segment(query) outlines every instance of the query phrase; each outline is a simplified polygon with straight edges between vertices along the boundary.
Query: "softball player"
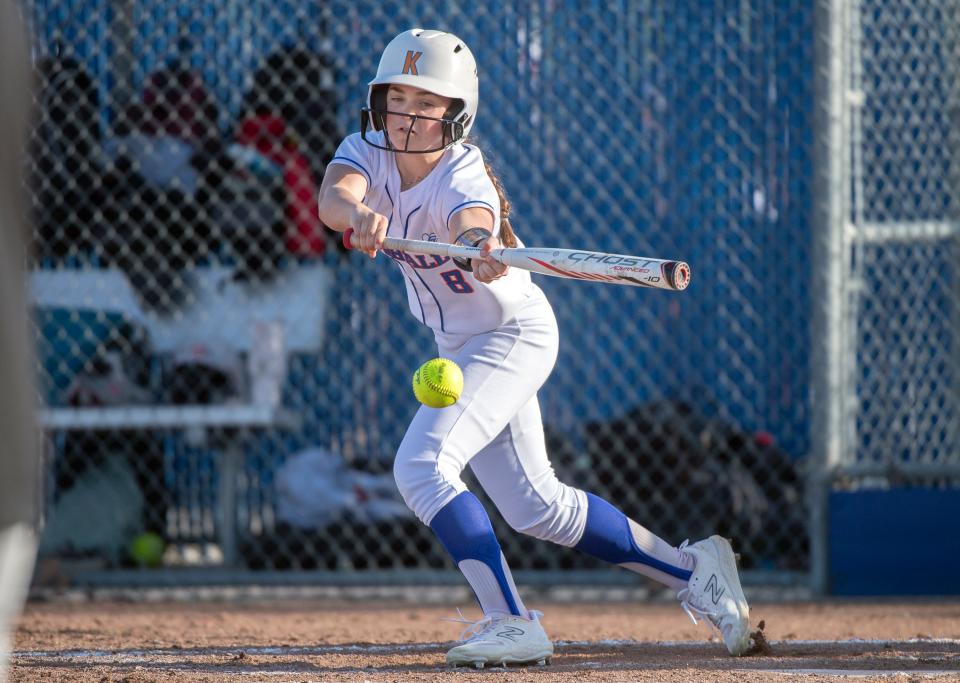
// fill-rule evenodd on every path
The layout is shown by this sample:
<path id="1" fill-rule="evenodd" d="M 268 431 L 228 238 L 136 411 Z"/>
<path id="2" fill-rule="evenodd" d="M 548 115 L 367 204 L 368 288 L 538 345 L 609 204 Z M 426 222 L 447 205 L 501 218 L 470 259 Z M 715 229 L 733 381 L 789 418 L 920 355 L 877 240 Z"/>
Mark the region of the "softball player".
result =
<path id="1" fill-rule="evenodd" d="M 576 549 L 651 577 L 677 590 L 682 605 L 693 620 L 702 614 L 720 630 L 729 653 L 740 656 L 749 645 L 748 611 L 730 544 L 716 535 L 693 545 L 674 547 L 631 520 L 604 499 L 559 482 L 548 459 L 536 393 L 553 369 L 558 347 L 557 325 L 549 302 L 527 273 L 481 257 L 468 262 L 383 250 L 400 267 L 412 315 L 433 329 L 440 355 L 454 360 L 464 371 L 464 389 L 458 403 L 446 409 L 419 408 L 397 451 L 394 472 L 401 495 L 417 517 L 434 531 L 474 591 L 485 616 L 468 629 L 472 635 L 447 653 L 451 664 L 546 663 L 554 649 L 535 612 L 524 606 L 484 508 L 460 478 L 467 464 L 508 523 L 518 531 Z M 385 47 L 363 111 L 360 131 L 343 140 L 323 180 L 319 200 L 320 218 L 337 231 L 354 228 L 354 247 L 375 258 L 386 235 L 482 246 L 484 256 L 500 246 L 520 246 L 508 220 L 509 207 L 496 176 L 486 166 L 479 148 L 466 142 L 478 111 L 478 72 L 472 52 L 454 34 L 413 28 L 398 35 Z"/>

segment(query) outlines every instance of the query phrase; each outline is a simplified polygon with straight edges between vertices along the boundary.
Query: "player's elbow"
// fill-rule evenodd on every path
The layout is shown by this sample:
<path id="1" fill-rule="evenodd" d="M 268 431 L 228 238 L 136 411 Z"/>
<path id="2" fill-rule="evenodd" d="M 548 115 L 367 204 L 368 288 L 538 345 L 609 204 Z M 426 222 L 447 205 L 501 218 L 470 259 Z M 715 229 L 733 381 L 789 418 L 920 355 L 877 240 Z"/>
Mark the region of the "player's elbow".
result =
<path id="1" fill-rule="evenodd" d="M 337 225 L 331 206 L 331 202 L 327 199 L 331 193 L 322 188 L 321 189 L 318 196 L 317 209 L 318 217 L 323 224 L 337 230 L 342 230 Z"/>
<path id="2" fill-rule="evenodd" d="M 336 187 L 321 187 L 318 199 L 317 210 L 320 221 L 334 230 L 343 231 L 350 227 L 346 218 L 349 214 L 349 205 L 340 194 Z"/>

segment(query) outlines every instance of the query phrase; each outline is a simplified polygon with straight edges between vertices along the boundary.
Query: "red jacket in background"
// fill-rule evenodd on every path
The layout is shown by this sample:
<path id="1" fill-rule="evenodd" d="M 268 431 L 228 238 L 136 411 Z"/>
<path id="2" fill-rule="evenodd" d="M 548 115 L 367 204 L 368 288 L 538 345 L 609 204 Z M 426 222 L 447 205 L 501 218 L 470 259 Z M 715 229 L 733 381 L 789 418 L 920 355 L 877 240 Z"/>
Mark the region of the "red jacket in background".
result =
<path id="1" fill-rule="evenodd" d="M 322 226 L 316 210 L 317 188 L 307 159 L 301 152 L 296 138 L 283 119 L 278 116 L 264 114 L 247 116 L 238 125 L 236 139 L 238 143 L 255 149 L 283 169 L 284 184 L 286 188 L 286 212 L 288 220 L 286 247 L 290 253 L 303 256 L 318 256 L 324 252 L 326 246 Z"/>

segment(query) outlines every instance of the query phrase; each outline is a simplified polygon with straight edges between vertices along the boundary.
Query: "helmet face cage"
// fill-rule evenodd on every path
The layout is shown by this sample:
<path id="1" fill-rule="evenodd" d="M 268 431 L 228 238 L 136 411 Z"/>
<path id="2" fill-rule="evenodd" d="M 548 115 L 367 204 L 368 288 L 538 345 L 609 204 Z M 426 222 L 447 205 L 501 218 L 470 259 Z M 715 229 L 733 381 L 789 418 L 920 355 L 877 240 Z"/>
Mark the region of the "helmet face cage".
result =
<path id="1" fill-rule="evenodd" d="M 383 50 L 375 78 L 369 82 L 366 106 L 361 113 L 361 137 L 366 143 L 378 148 L 399 153 L 428 153 L 442 151 L 469 135 L 477 114 L 479 96 L 476 60 L 465 43 L 456 36 L 447 32 L 415 28 L 401 33 L 392 39 Z M 385 127 L 387 115 L 408 117 L 415 126 L 417 118 L 431 118 L 396 112 L 388 111 L 386 92 L 390 85 L 412 86 L 453 100 L 451 105 L 439 120 L 442 133 L 440 145 L 433 149 L 413 150 L 409 148 L 410 134 L 402 144 L 398 140 L 391 141 Z M 369 135 L 370 129 L 384 132 L 384 141 L 377 141 Z"/>
<path id="2" fill-rule="evenodd" d="M 456 100 L 442 118 L 430 117 L 390 111 L 386 107 L 386 96 L 387 86 L 373 86 L 371 97 L 371 107 L 363 107 L 361 111 L 361 138 L 368 144 L 379 149 L 400 153 L 422 154 L 442 151 L 464 137 L 464 126 L 468 119 L 466 115 L 458 116 L 464 107 L 462 101 Z M 417 120 L 437 121 L 442 123 L 442 135 L 440 147 L 423 150 L 409 150 L 410 133 Z M 382 144 L 368 136 L 368 132 L 371 127 L 376 131 L 386 131 L 386 115 L 410 118 L 410 126 L 402 148 L 395 147 L 391 141 L 388 133 L 384 132 L 384 140 Z"/>

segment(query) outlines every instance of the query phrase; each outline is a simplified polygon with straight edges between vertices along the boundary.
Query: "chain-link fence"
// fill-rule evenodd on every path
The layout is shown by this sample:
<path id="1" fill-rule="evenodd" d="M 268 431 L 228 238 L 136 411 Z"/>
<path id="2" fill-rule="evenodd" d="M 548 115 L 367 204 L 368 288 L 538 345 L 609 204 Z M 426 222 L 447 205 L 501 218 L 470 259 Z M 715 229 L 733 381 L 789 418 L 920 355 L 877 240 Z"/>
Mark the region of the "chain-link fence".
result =
<path id="1" fill-rule="evenodd" d="M 24 6 L 34 34 L 38 114 L 29 157 L 36 235 L 31 275 L 49 459 L 43 551 L 47 556 L 85 558 L 110 568 L 155 561 L 162 541 L 164 565 L 290 570 L 441 569 L 449 566 L 441 548 L 403 506 L 391 478 L 392 455 L 416 406 L 408 384 L 414 368 L 437 353 L 430 332 L 411 318 L 393 266 L 345 253 L 315 218 L 316 188 L 341 137 L 353 131 L 382 47 L 397 32 L 417 25 L 452 30 L 469 43 L 479 62 L 481 97 L 475 140 L 497 169 L 512 200 L 516 230 L 526 243 L 683 259 L 693 265 L 693 285 L 679 294 L 539 278 L 558 315 L 562 339 L 556 369 L 540 395 L 550 454 L 562 480 L 608 497 L 634 518 L 674 543 L 718 532 L 735 538 L 745 568 L 781 577 L 810 569 L 803 460 L 810 450 L 812 269 L 814 14 L 808 2 L 497 2 L 464 10 L 455 2 L 194 2 L 109 0 L 31 0 Z M 493 514 L 504 551 L 517 570 L 592 569 L 600 565 L 574 552 L 518 536 Z"/>
<path id="2" fill-rule="evenodd" d="M 923 473 L 930 475 L 960 474 L 956 446 L 958 437 L 957 354 L 957 213 L 960 92 L 960 10 L 953 4 L 900 2 L 862 2 L 853 53 L 852 82 L 860 96 L 853 104 L 853 159 L 854 277 L 851 282 L 860 288 L 855 298 L 858 403 L 856 409 L 857 438 L 845 464 L 864 473 Z"/>

